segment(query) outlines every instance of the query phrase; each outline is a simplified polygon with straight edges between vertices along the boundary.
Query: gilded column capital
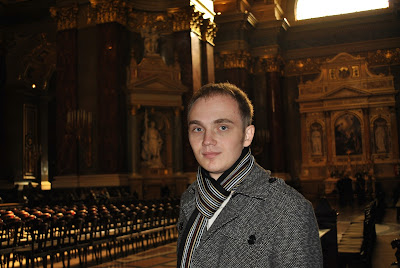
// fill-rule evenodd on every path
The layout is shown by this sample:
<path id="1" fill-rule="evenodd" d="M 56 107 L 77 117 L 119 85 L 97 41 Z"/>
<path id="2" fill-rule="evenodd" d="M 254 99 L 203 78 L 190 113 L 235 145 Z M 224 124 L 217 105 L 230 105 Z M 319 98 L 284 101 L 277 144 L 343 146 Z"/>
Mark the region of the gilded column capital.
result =
<path id="1" fill-rule="evenodd" d="M 238 50 L 240 51 L 226 52 L 222 52 L 216 55 L 215 60 L 216 69 L 224 69 L 243 68 L 248 68 L 251 61 L 251 56 L 249 52 L 242 50 Z"/>
<path id="2" fill-rule="evenodd" d="M 77 28 L 78 26 L 78 14 L 79 8 L 77 4 L 73 4 L 73 5 L 66 7 L 51 7 L 50 10 L 51 15 L 55 20 L 56 18 L 57 26 L 57 30 L 59 31 Z"/>
<path id="3" fill-rule="evenodd" d="M 208 19 L 203 21 L 202 34 L 203 32 L 202 38 L 205 42 L 206 41 L 214 46 L 214 39 L 216 36 L 217 31 L 218 29 L 216 23 L 213 22 Z"/>
<path id="4" fill-rule="evenodd" d="M 203 18 L 203 14 L 200 12 L 195 10 L 193 6 L 189 6 L 191 7 L 177 8 L 168 10 L 169 15 L 172 22 L 172 27 L 174 32 L 190 30 L 195 33 L 199 36 L 202 37 L 201 30 L 202 24 L 204 19 Z"/>
<path id="5" fill-rule="evenodd" d="M 116 22 L 122 25 L 126 26 L 128 19 L 128 14 L 131 9 L 130 5 L 124 0 L 100 1 L 90 0 L 90 5 L 88 9 L 87 20 L 88 25 L 92 23 L 98 24 Z"/>

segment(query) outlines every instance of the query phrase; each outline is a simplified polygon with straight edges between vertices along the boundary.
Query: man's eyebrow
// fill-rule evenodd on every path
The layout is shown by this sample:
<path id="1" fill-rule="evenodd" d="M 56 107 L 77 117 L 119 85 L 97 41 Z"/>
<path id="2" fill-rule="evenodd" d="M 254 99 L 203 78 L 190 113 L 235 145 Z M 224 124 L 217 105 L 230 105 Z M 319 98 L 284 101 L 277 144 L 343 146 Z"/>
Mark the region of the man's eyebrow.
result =
<path id="1" fill-rule="evenodd" d="M 200 121 L 196 120 L 192 120 L 188 122 L 188 125 L 199 124 L 201 124 Z"/>
<path id="2" fill-rule="evenodd" d="M 218 119 L 214 121 L 214 123 L 219 124 L 224 123 L 228 123 L 233 124 L 234 122 L 229 119 L 221 118 L 223 119 Z"/>

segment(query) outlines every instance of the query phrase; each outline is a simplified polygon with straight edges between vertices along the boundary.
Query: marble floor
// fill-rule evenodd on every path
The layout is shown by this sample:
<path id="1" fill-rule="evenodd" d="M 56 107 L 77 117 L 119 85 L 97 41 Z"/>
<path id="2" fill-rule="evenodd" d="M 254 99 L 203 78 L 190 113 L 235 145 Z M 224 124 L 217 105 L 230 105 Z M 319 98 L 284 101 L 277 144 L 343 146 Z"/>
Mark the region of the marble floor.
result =
<path id="1" fill-rule="evenodd" d="M 396 267 L 390 265 L 396 261 L 395 252 L 397 251 L 391 247 L 391 241 L 397 238 L 400 238 L 400 223 L 396 219 L 396 209 L 390 207 L 385 209 L 384 217 L 381 223 L 377 223 L 376 226 L 377 239 L 374 248 L 372 258 L 372 268 L 383 268 Z M 338 222 L 337 224 L 338 228 L 338 241 L 340 241 L 341 235 L 346 229 L 349 224 L 351 220 L 357 217 L 362 214 L 362 209 L 356 208 L 349 208 L 339 209 Z"/>

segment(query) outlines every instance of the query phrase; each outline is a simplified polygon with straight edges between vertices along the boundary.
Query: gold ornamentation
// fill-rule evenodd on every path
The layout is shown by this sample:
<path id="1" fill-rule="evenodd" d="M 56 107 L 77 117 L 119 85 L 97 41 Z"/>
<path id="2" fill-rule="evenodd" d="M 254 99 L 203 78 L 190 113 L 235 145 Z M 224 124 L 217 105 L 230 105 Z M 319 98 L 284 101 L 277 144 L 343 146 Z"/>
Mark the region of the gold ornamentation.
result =
<path id="1" fill-rule="evenodd" d="M 370 66 L 376 66 L 389 65 L 400 64 L 400 48 L 392 48 L 394 49 L 380 50 L 375 51 L 371 52 L 368 52 L 368 54 L 366 58 Z"/>
<path id="2" fill-rule="evenodd" d="M 215 65 L 217 69 L 224 69 L 243 68 L 248 68 L 249 64 L 251 61 L 251 56 L 249 52 L 241 50 L 237 51 L 217 54 L 215 58 Z"/>
<path id="3" fill-rule="evenodd" d="M 193 6 L 184 8 L 174 9 L 169 10 L 169 15 L 172 22 L 172 29 L 174 32 L 185 31 L 190 30 L 196 34 L 201 37 L 202 35 L 203 13 L 195 10 Z"/>
<path id="4" fill-rule="evenodd" d="M 281 67 L 283 66 L 283 58 L 280 55 L 276 56 L 266 57 L 255 59 L 251 67 L 251 72 L 253 73 L 268 72 L 277 72 L 281 71 Z"/>
<path id="5" fill-rule="evenodd" d="M 196 33 L 198 36 L 202 36 L 202 32 L 201 31 L 203 20 L 202 13 L 194 10 L 192 13 L 190 24 L 190 28 L 192 32 Z"/>
<path id="6" fill-rule="evenodd" d="M 203 30 L 202 28 L 203 36 L 203 40 L 208 42 L 214 46 L 214 37 L 215 39 L 218 28 L 217 30 L 217 25 L 213 22 L 212 22 L 208 19 L 203 21 Z"/>
<path id="7" fill-rule="evenodd" d="M 93 22 L 97 24 L 116 22 L 122 25 L 127 25 L 128 15 L 130 8 L 126 1 L 122 0 L 105 1 L 100 3 L 92 0 L 90 6 L 88 10 L 87 21 L 89 25 Z"/>
<path id="8" fill-rule="evenodd" d="M 79 9 L 77 4 L 70 5 L 72 6 L 59 8 L 57 7 L 51 7 L 50 10 L 51 16 L 56 19 L 57 25 L 57 30 L 59 31 L 77 28 L 78 24 L 77 20 L 78 16 L 78 13 Z"/>
<path id="9" fill-rule="evenodd" d="M 191 30 L 191 26 L 192 14 L 194 11 L 192 7 L 186 7 L 188 8 L 183 8 L 171 9 L 167 12 L 169 12 L 169 17 L 172 23 L 172 30 L 175 32 Z"/>
<path id="10" fill-rule="evenodd" d="M 294 75 L 310 74 L 315 73 L 319 73 L 320 71 L 320 65 L 328 59 L 326 58 L 309 58 L 305 59 L 291 60 L 286 64 L 285 69 L 285 75 L 289 76 Z"/>
<path id="11" fill-rule="evenodd" d="M 365 57 L 369 67 L 385 66 L 398 65 L 400 64 L 400 48 L 391 48 L 393 49 L 371 51 L 358 54 L 357 57 Z M 327 57 L 321 57 L 317 58 L 312 58 L 291 60 L 286 64 L 285 69 L 285 75 L 289 76 L 320 73 L 320 67 L 322 63 L 326 62 Z M 359 77 L 359 73 L 353 69 L 353 77 Z"/>

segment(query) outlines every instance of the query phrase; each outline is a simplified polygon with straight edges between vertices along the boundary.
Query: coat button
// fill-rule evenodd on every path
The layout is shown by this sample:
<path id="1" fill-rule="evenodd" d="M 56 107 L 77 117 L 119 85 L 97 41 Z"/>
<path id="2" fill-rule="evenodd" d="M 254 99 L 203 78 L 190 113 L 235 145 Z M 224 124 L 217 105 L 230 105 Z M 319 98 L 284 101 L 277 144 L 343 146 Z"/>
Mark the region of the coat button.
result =
<path id="1" fill-rule="evenodd" d="M 180 222 L 178 228 L 180 232 L 181 230 L 182 232 L 183 228 L 184 223 L 182 222 Z"/>
<path id="2" fill-rule="evenodd" d="M 276 181 L 276 178 L 272 177 L 273 178 L 269 178 L 269 183 L 272 183 Z"/>
<path id="3" fill-rule="evenodd" d="M 190 193 L 195 194 L 195 189 L 193 187 L 190 191 Z"/>
<path id="4" fill-rule="evenodd" d="M 248 239 L 248 243 L 249 245 L 253 245 L 255 243 L 256 239 L 255 235 L 250 235 Z"/>

